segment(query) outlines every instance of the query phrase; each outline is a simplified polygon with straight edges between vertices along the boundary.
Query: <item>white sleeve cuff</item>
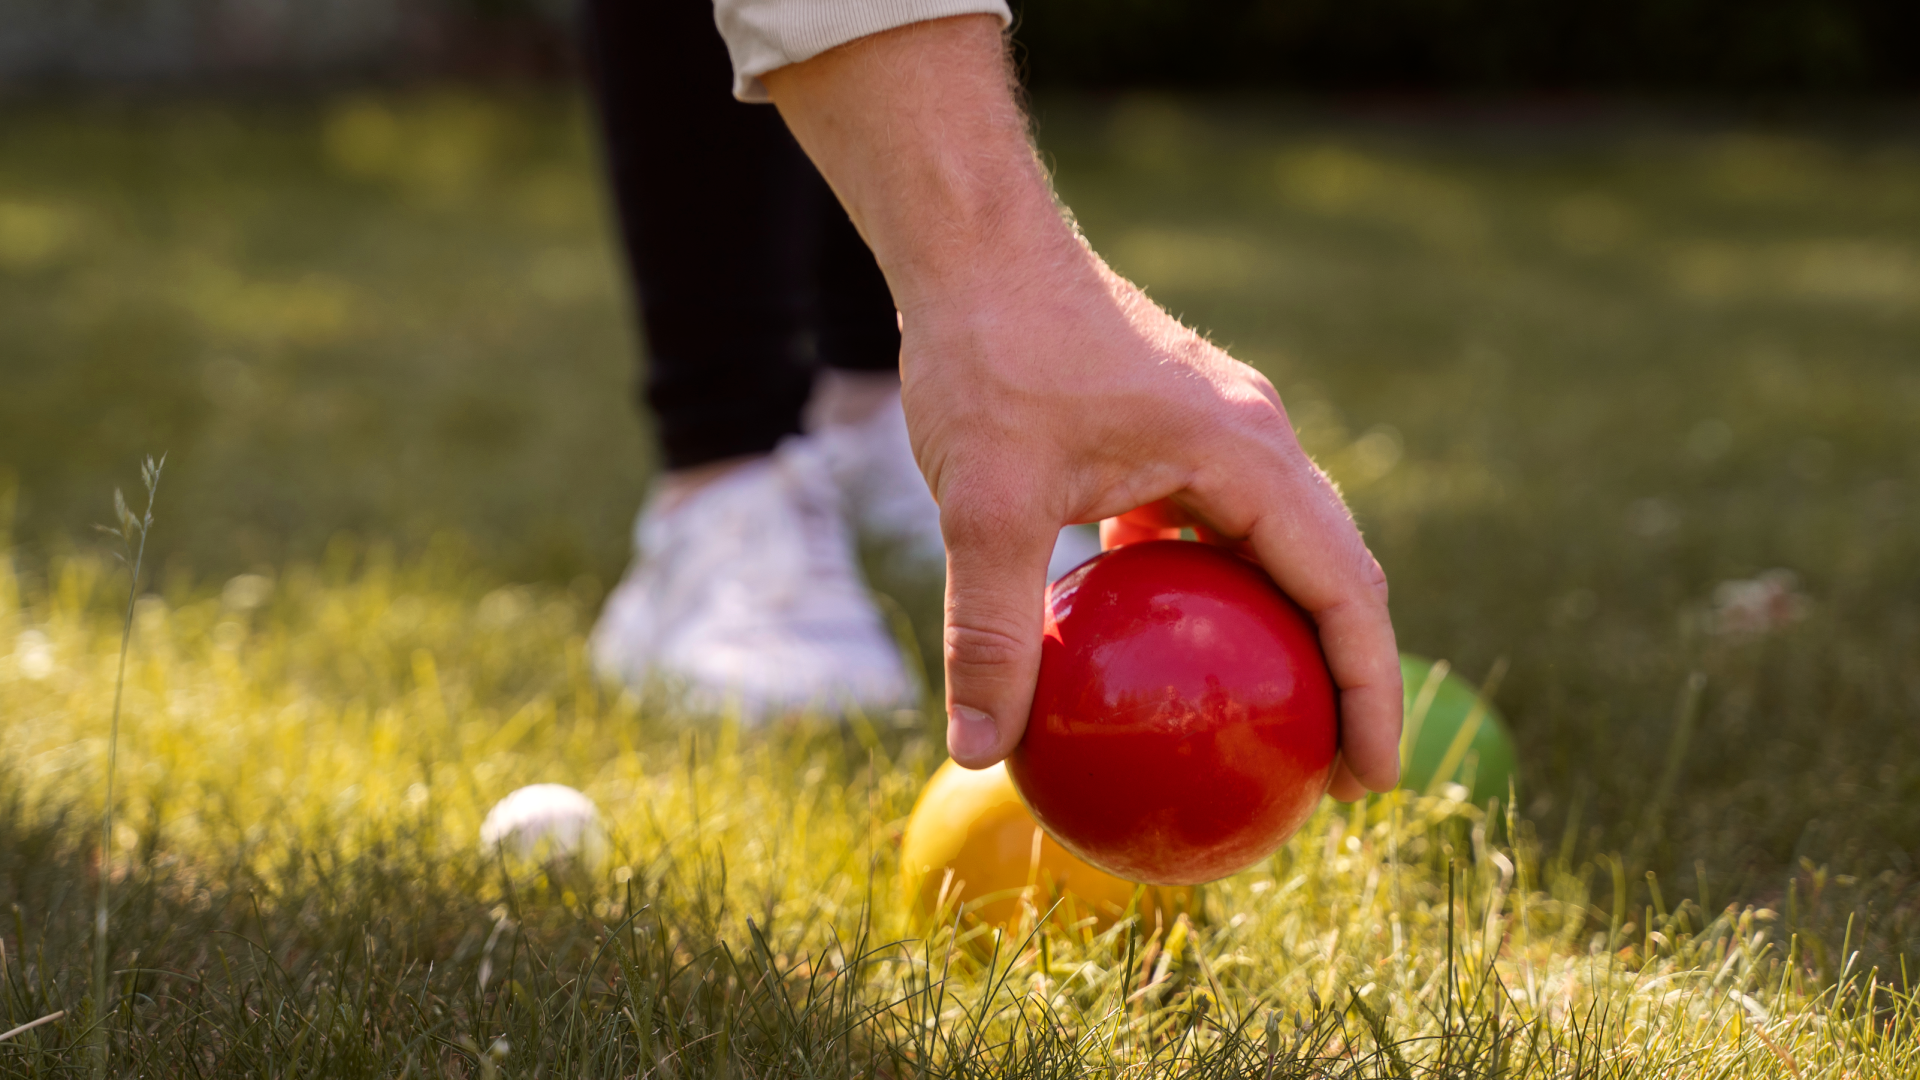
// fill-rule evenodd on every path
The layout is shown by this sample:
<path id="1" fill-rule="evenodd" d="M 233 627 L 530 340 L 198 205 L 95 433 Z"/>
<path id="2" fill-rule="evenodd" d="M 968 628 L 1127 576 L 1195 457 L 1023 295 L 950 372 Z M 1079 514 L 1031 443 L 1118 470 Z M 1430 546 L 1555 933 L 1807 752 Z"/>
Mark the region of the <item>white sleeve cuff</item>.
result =
<path id="1" fill-rule="evenodd" d="M 743 102 L 765 102 L 769 98 L 759 78 L 765 72 L 810 58 L 854 39 L 917 22 L 966 14 L 995 14 L 1005 26 L 1012 23 L 1010 10 L 1005 0 L 715 0 L 715 21 L 729 51 L 734 71 L 733 95 Z"/>

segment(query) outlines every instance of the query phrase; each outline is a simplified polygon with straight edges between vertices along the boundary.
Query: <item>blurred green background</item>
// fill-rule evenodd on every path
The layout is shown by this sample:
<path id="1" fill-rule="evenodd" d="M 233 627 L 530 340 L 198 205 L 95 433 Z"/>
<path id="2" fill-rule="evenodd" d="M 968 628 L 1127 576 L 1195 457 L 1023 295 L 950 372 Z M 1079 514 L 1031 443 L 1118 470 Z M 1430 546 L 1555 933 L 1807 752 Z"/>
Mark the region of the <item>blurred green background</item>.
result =
<path id="1" fill-rule="evenodd" d="M 1040 86 L 1120 86 L 1344 89 L 1375 93 L 1443 89 L 1457 91 L 1680 91 L 1782 96 L 1911 90 L 1920 84 L 1920 8 L 1895 0 L 1620 0 L 1599 4 L 1545 4 L 1495 0 L 1270 0 L 1015 0 L 1029 73 Z"/>
<path id="2" fill-rule="evenodd" d="M 1498 0 L 1113 0 L 1011 0 L 1022 67 L 1029 83 L 1045 90 L 1139 88 L 1336 89 L 1367 92 L 1450 91 L 1660 93 L 1681 91 L 1783 98 L 1920 90 L 1920 9 L 1906 0 L 1620 0 L 1604 4 L 1545 4 Z M 426 72 L 501 75 L 553 74 L 565 69 L 574 0 L 81 0 L 0 0 L 0 83 L 272 81 L 411 76 Z"/>
<path id="3" fill-rule="evenodd" d="M 1498 697 L 1521 743 L 1520 807 L 1550 848 L 1627 854 L 1688 895 L 1765 900 L 1830 933 L 1855 914 L 1875 956 L 1920 953 L 1920 307 L 1920 127 L 1892 98 L 1762 111 L 1723 102 L 1556 104 L 1541 98 L 1309 98 L 1276 94 L 1087 90 L 1118 78 L 1040 57 L 1048 28 L 1031 6 L 1032 58 L 1042 147 L 1094 245 L 1160 300 L 1275 379 L 1308 446 L 1343 484 L 1390 576 L 1403 647 L 1450 660 L 1475 680 L 1504 665 Z M 31 571 L 82 545 L 143 453 L 170 453 L 155 543 L 168 589 L 215 588 L 230 575 L 313 561 L 342 533 L 411 552 L 448 533 L 470 548 L 475 594 L 506 581 L 557 583 L 590 606 L 623 567 L 629 521 L 652 470 L 652 443 L 631 402 L 636 344 L 582 100 L 563 83 L 429 80 L 220 93 L 218 80 L 161 94 L 39 89 L 0 99 L 0 485 L 11 494 L 14 544 Z M 1193 16 L 1148 3 L 1125 6 L 1119 25 L 1189 27 Z M 936 617 L 923 584 L 883 582 L 927 625 Z M 1509 85 L 1411 63 L 1408 82 Z M 539 70 L 546 52 L 473 49 L 515 70 Z M 1871 61 L 1848 86 L 1905 85 Z M 1182 37 L 1167 28 L 1164 64 L 1189 63 Z M 1861 35 L 1861 56 L 1912 47 Z M 1813 4 L 1804 12 L 1891 11 L 1870 5 Z M 1620 67 L 1599 86 L 1641 84 Z M 1764 87 L 1806 89 L 1777 72 Z"/>
<path id="4" fill-rule="evenodd" d="M 581 103 L 564 93 L 432 91 L 253 107 L 222 100 L 38 105 L 0 112 L 0 322 L 8 327 L 0 417 L 0 458 L 19 475 L 21 537 L 31 545 L 79 535 L 101 515 L 102 495 L 140 452 L 171 453 L 167 558 L 175 567 L 218 576 L 314 553 L 339 529 L 416 545 L 438 528 L 468 532 L 510 577 L 556 579 L 617 570 L 652 453 L 627 398 L 636 355 Z"/>

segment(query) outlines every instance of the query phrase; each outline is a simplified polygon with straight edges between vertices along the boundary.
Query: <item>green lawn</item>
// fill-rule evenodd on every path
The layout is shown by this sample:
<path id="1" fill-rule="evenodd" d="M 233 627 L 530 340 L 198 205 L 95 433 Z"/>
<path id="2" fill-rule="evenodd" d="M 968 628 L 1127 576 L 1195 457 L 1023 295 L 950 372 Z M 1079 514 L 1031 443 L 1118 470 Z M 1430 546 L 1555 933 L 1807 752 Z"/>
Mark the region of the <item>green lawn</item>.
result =
<path id="1" fill-rule="evenodd" d="M 1040 138 L 1089 237 L 1122 271 L 1275 379 L 1308 446 L 1344 485 L 1391 578 L 1402 646 L 1489 675 L 1522 747 L 1518 805 L 1510 815 L 1407 797 L 1322 814 L 1272 865 L 1208 890 L 1190 941 L 1049 931 L 1049 947 L 943 966 L 944 937 L 903 950 L 890 839 L 939 750 L 925 713 L 763 735 L 714 729 L 591 685 L 579 639 L 618 570 L 652 451 L 629 405 L 634 343 L 580 105 L 561 96 L 440 91 L 282 102 L 12 103 L 0 109 L 0 498 L 16 503 L 0 569 L 0 906 L 0 1029 L 65 1007 L 70 1017 L 0 1045 L 6 1070 L 80 1069 L 94 836 L 117 631 L 113 576 L 91 532 L 144 452 L 170 453 L 154 538 L 160 595 L 137 618 L 122 753 L 115 966 L 125 968 L 117 1061 L 164 1072 L 431 1075 L 507 1034 L 506 1074 L 769 1073 L 1069 1072 L 1124 1063 L 1302 1073 L 1311 1058 L 1357 1062 L 1365 1075 L 1482 1075 L 1498 1060 L 1527 1075 L 1598 1075 L 1913 1075 L 1912 1012 L 1886 989 L 1920 961 L 1920 138 L 1887 125 L 1829 129 L 1669 117 L 1337 110 L 1245 102 L 1043 100 Z M 611 812 L 621 875 L 505 884 L 470 849 L 480 813 L 511 787 L 538 779 L 575 783 Z M 1794 620 L 1744 631 L 1725 610 L 1726 584 L 1779 568 L 1795 572 Z M 878 581 L 929 632 L 929 583 Z M 1140 997 L 1142 950 L 1159 950 L 1169 981 Z M 1448 951 L 1447 860 L 1461 868 L 1454 948 Z"/>

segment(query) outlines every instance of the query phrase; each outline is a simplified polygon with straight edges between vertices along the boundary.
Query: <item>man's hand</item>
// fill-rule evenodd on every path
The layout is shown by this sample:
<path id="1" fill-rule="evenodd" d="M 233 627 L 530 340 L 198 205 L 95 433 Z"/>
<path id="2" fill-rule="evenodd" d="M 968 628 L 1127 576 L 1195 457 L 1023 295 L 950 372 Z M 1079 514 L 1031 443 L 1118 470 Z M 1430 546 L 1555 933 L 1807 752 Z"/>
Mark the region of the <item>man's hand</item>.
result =
<path id="1" fill-rule="evenodd" d="M 877 256 L 901 312 L 903 397 L 916 457 L 939 504 L 948 557 L 945 654 L 950 753 L 962 765 L 980 769 L 1007 756 L 1024 732 L 1037 674 L 1047 561 L 1061 525 L 1100 520 L 1109 547 L 1192 524 L 1204 538 L 1248 553 L 1315 619 L 1341 698 L 1342 756 L 1332 793 L 1346 800 L 1397 782 L 1402 691 L 1384 578 L 1335 489 L 1299 447 L 1278 395 L 1266 379 L 1179 324 L 1101 261 L 1062 216 L 1035 156 L 1014 96 L 997 19 L 970 16 L 920 23 L 864 38 L 763 78 L 790 127 L 836 191 Z"/>

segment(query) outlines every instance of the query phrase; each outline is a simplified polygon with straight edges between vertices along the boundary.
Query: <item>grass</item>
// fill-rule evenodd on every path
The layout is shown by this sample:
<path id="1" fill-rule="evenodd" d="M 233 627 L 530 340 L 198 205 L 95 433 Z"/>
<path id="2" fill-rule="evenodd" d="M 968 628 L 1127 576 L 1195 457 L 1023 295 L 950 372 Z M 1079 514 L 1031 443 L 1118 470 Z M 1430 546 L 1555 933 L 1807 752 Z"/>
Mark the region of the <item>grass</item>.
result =
<path id="1" fill-rule="evenodd" d="M 1850 964 L 1823 982 L 1778 912 L 1742 905 L 1602 910 L 1594 869 L 1538 843 L 1526 823 L 1438 797 L 1397 796 L 1323 810 L 1283 852 L 1261 868 L 1203 890 L 1198 921 L 1094 933 L 1061 917 L 990 939 L 977 929 L 913 927 L 897 888 L 896 839 L 919 783 L 939 758 L 929 727 L 916 713 L 748 733 L 731 724 L 686 726 L 596 686 L 580 663 L 584 608 L 556 589 L 509 587 L 471 596 L 471 567 L 444 551 L 407 565 L 338 546 L 326 565 L 214 596 L 141 602 L 125 701 L 123 822 L 104 864 L 77 823 L 91 820 L 116 644 L 109 577 L 100 563 L 67 562 L 47 592 L 18 601 L 15 575 L 0 576 L 12 635 L 33 634 L 29 667 L 0 683 L 12 780 L 0 809 L 0 883 L 11 910 L 0 1017 L 80 1016 L 89 921 L 76 891 L 103 869 L 116 880 L 114 1062 L 123 1075 L 793 1075 L 1138 1075 L 1907 1076 L 1920 1062 L 1916 1009 L 1895 974 Z M 527 868 L 488 862 L 473 841 L 485 808 L 513 786 L 553 778 L 578 784 L 610 812 L 612 854 L 604 866 Z M 0 1044 L 0 1061 L 19 1076 L 78 1071 L 84 1024 L 63 1019 Z"/>
<path id="2" fill-rule="evenodd" d="M 1403 796 L 1325 811 L 1272 864 L 1208 889 L 1193 926 L 1009 935 L 997 952 L 906 926 L 894 887 L 891 839 L 939 748 L 926 713 L 749 734 L 608 693 L 585 674 L 580 636 L 624 556 L 625 524 L 651 466 L 644 432 L 612 389 L 630 379 L 624 303 L 577 104 L 563 97 L 441 90 L 306 101 L 7 102 L 0 119 L 0 463 L 16 496 L 0 605 L 0 1031 L 63 1010 L 65 1017 L 0 1042 L 6 1072 L 55 1075 L 84 1069 L 90 897 L 103 869 L 114 883 L 115 1066 L 129 1074 L 1044 1074 L 1097 1070 L 1246 1075 L 1913 1076 L 1911 968 L 1920 962 L 1920 449 L 1920 154 L 1911 130 L 1660 117 L 1331 111 L 1273 102 L 1043 101 L 1042 140 L 1090 237 L 1124 271 L 1275 378 L 1307 445 L 1341 479 L 1393 581 L 1401 643 L 1478 677 L 1507 662 L 1499 696 L 1521 743 L 1519 806 L 1495 811 Z M 121 583 L 84 540 L 143 451 L 172 454 L 152 549 L 162 573 L 135 613 L 112 849 L 96 848 Z M 505 877 L 472 849 L 481 814 L 508 789 L 543 779 L 582 786 L 612 815 L 615 861 L 590 873 Z M 1800 618 L 1740 627 L 1725 583 L 1794 570 Z M 927 584 L 882 581 L 926 634 Z"/>

